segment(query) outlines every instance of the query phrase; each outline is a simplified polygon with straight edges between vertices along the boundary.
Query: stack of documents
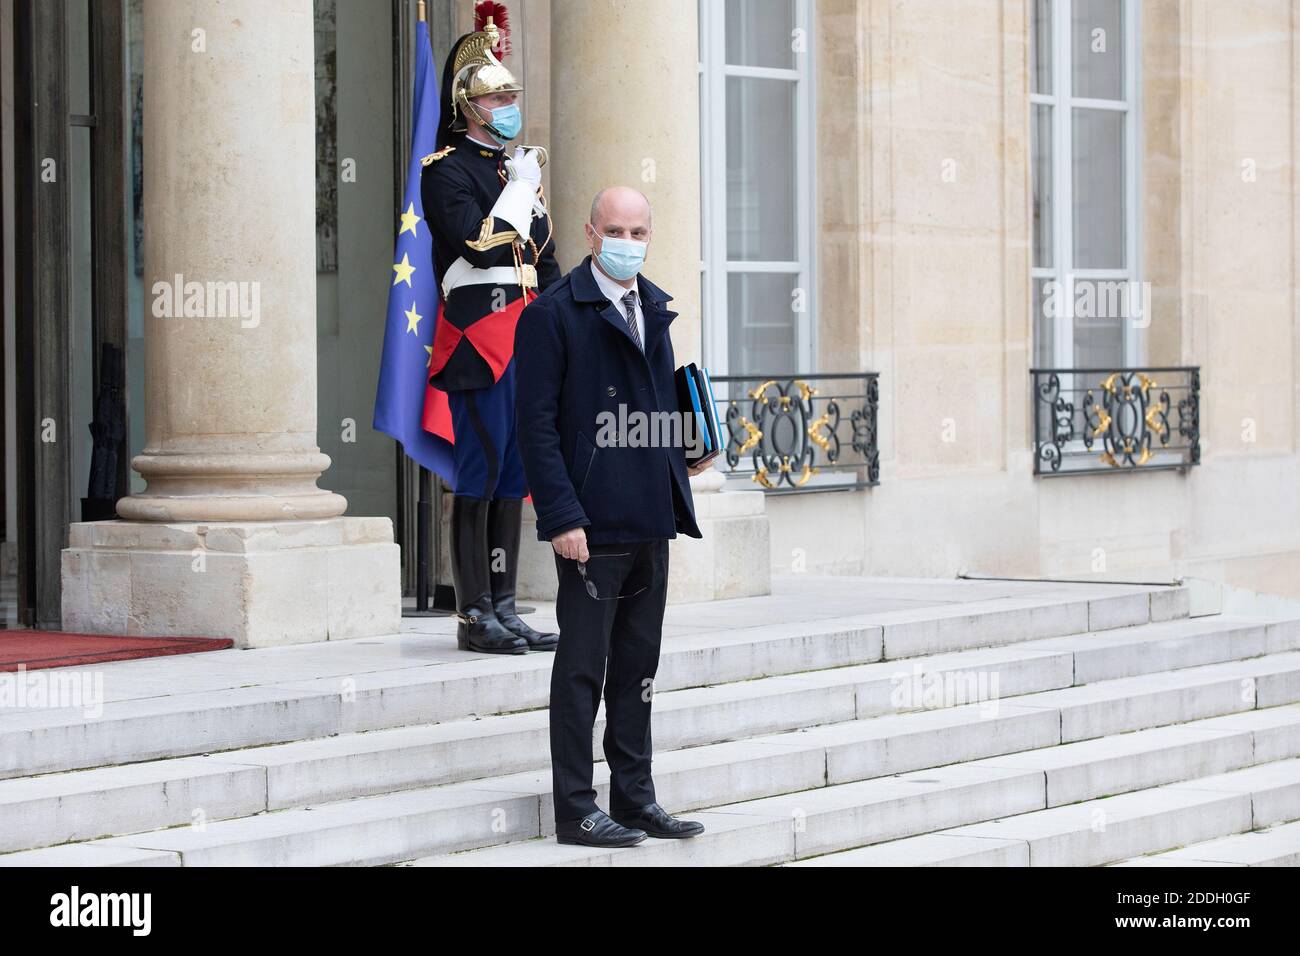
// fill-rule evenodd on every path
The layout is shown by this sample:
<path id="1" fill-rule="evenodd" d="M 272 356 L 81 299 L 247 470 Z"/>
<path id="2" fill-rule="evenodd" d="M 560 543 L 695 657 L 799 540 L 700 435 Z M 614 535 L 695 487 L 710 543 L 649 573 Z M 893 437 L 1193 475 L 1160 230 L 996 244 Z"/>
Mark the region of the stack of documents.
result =
<path id="1" fill-rule="evenodd" d="M 686 463 L 693 466 L 710 461 L 724 449 L 725 442 L 707 369 L 702 369 L 693 362 L 676 369 L 675 377 L 679 410 L 682 415 Z"/>

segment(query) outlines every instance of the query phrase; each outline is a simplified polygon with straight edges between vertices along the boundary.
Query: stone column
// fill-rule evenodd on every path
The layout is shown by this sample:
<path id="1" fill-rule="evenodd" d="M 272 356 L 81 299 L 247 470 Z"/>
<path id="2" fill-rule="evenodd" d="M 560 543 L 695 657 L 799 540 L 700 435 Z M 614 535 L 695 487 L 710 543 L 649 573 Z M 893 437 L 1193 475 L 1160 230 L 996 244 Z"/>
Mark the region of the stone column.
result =
<path id="1" fill-rule="evenodd" d="M 605 186 L 626 185 L 642 190 L 652 203 L 654 233 L 644 273 L 674 297 L 671 307 L 679 313 L 670 330 L 679 363 L 700 358 L 700 173 L 697 0 L 603 0 L 552 0 L 551 205 L 555 218 L 559 259 L 569 269 L 587 253 L 583 230 L 594 194 Z"/>
<path id="2" fill-rule="evenodd" d="M 147 490 L 118 502 L 118 514 L 126 519 L 164 521 L 320 518 L 344 514 L 346 500 L 315 486 L 329 462 L 316 442 L 316 343 L 315 164 L 313 17 L 311 0 L 146 0 L 144 11 L 144 147 L 146 447 L 132 465 L 148 482 Z"/>
<path id="3" fill-rule="evenodd" d="M 654 231 L 644 273 L 674 297 L 670 307 L 679 314 L 670 327 L 674 351 L 679 364 L 701 358 L 700 236 L 701 222 L 697 0 L 551 0 L 551 82 L 550 203 L 555 219 L 559 260 L 569 269 L 587 254 L 583 229 L 596 191 L 610 185 L 627 185 L 640 189 L 652 202 Z M 716 471 L 692 479 L 693 498 L 703 540 L 679 537 L 672 541 L 668 600 L 674 604 L 770 593 L 769 529 L 762 492 L 720 493 L 723 479 Z M 531 547 L 521 559 L 520 591 L 537 599 L 554 595 L 555 572 L 549 546 Z M 523 534 L 526 541 L 536 540 L 530 523 Z"/>
<path id="4" fill-rule="evenodd" d="M 144 0 L 145 450 L 132 461 L 148 488 L 117 503 L 120 521 L 73 524 L 63 559 L 63 624 L 66 629 L 128 634 L 229 636 L 242 646 L 320 640 L 396 631 L 400 616 L 398 555 L 388 518 L 342 518 L 347 501 L 315 484 L 330 462 L 317 446 L 314 64 L 313 0 Z"/>

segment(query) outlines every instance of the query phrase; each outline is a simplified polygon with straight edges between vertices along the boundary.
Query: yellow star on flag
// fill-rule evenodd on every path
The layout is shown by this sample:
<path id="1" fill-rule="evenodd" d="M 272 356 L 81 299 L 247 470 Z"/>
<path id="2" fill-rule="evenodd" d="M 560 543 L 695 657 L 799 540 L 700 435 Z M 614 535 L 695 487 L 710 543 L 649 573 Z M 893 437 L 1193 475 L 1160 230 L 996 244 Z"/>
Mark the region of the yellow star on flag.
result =
<path id="1" fill-rule="evenodd" d="M 393 265 L 393 268 L 396 274 L 393 284 L 394 286 L 401 282 L 405 282 L 409 287 L 413 287 L 409 277 L 416 271 L 414 267 L 410 265 L 408 255 L 404 253 L 402 261 Z"/>
<path id="2" fill-rule="evenodd" d="M 431 367 L 432 351 L 432 346 L 427 346 L 427 344 L 424 348 L 428 354 L 429 358 L 428 362 L 426 363 L 426 367 Z"/>
<path id="3" fill-rule="evenodd" d="M 404 313 L 406 315 L 408 322 L 407 332 L 418 334 L 418 323 L 423 318 L 416 310 L 416 305 L 413 301 L 411 309 Z"/>
<path id="4" fill-rule="evenodd" d="M 408 209 L 405 213 L 401 214 L 402 227 L 399 231 L 399 237 L 404 232 L 409 231 L 414 235 L 418 235 L 416 225 L 422 218 L 414 214 L 413 202 L 408 205 Z"/>

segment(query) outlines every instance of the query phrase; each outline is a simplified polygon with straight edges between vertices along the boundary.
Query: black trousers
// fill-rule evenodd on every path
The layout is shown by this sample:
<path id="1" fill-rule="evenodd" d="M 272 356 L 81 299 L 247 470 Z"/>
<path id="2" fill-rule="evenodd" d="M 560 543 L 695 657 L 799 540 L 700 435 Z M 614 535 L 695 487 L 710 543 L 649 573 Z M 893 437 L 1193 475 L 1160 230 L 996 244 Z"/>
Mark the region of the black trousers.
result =
<path id="1" fill-rule="evenodd" d="M 561 635 L 552 670 L 549 718 L 556 823 L 578 820 L 597 809 L 593 784 L 592 730 L 603 689 L 607 717 L 602 746 L 611 772 L 610 812 L 636 808 L 656 801 L 652 779 L 651 700 L 660 651 L 668 574 L 668 539 L 629 544 L 589 546 L 585 582 L 575 561 L 555 555 L 558 571 L 557 616 Z M 596 588 L 595 598 L 589 593 L 588 582 Z"/>

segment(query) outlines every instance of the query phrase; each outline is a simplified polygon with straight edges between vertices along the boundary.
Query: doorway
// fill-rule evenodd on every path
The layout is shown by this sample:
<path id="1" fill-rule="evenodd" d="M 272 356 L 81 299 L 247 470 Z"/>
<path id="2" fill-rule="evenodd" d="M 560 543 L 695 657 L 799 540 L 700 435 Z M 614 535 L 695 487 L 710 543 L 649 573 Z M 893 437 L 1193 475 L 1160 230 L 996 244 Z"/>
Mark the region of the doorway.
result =
<path id="1" fill-rule="evenodd" d="M 5 449 L 3 587 L 0 592 L 6 626 L 58 627 L 60 617 L 60 563 L 70 521 L 111 518 L 113 502 L 125 492 L 127 469 L 125 378 L 126 261 L 125 144 L 125 0 L 0 0 L 0 73 L 5 91 L 3 116 L 4 360 Z"/>

